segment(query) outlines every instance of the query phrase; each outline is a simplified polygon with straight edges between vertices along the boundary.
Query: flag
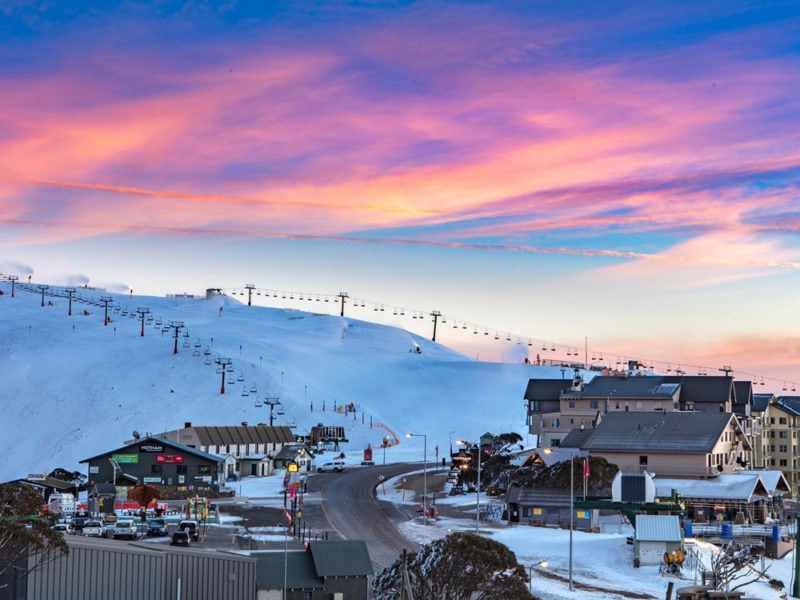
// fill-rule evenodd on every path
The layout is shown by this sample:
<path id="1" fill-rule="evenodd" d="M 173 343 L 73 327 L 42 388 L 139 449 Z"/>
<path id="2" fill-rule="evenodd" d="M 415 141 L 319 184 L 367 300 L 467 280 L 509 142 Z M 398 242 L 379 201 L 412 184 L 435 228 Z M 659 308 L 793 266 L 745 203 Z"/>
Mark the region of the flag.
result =
<path id="1" fill-rule="evenodd" d="M 437 444 L 435 447 L 435 454 L 437 459 L 438 459 L 438 455 L 439 451 L 438 446 Z"/>
<path id="2" fill-rule="evenodd" d="M 590 470 L 588 460 L 588 458 L 585 458 L 584 460 L 583 477 L 584 479 L 588 479 L 590 474 Z"/>

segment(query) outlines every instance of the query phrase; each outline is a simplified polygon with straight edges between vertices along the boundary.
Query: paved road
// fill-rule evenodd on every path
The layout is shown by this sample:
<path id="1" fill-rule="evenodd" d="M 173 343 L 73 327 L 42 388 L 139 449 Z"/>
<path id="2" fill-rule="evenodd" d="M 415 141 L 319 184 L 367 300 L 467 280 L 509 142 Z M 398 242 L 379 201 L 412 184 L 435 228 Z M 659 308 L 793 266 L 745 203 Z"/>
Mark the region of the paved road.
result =
<path id="1" fill-rule="evenodd" d="M 397 530 L 397 524 L 416 517 L 412 509 L 376 499 L 375 488 L 379 483 L 381 474 L 386 479 L 412 471 L 419 471 L 419 465 L 409 464 L 392 464 L 390 465 L 363 467 L 328 476 L 314 478 L 319 485 L 322 499 L 321 510 L 328 528 L 334 531 L 340 539 L 366 540 L 372 561 L 377 572 L 390 565 L 401 555 L 404 548 L 412 552 L 417 550 L 419 546 L 403 537 Z"/>

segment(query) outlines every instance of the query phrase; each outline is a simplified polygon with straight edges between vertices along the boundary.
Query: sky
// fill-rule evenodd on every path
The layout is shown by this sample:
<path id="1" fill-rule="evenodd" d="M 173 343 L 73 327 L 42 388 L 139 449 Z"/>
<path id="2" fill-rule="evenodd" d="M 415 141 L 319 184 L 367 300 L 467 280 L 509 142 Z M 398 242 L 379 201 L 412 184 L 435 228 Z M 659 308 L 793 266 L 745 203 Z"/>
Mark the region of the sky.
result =
<path id="1" fill-rule="evenodd" d="M 529 379 L 570 377 L 558 367 L 478 361 L 402 329 L 336 315 L 252 306 L 232 297 L 170 298 L 76 290 L 71 316 L 69 302 L 54 285 L 45 290 L 44 307 L 38 285 L 20 284 L 11 297 L 9 281 L 0 281 L 0 360 L 6 376 L 0 389 L 0 483 L 59 468 L 87 473 L 83 460 L 123 446 L 135 431 L 144 436 L 183 427 L 187 421 L 202 427 L 270 422 L 266 398 L 279 398 L 281 415 L 276 412 L 274 425 L 287 425 L 300 434 L 319 424 L 344 427 L 349 441 L 341 446 L 347 469 L 358 468 L 369 445 L 374 463 L 416 462 L 429 471 L 460 441 L 474 442 L 485 433 L 519 433 L 525 446 L 537 441 L 527 433 L 524 393 Z M 632 568 L 632 547 L 625 541 L 632 531 L 617 518 L 604 522 L 601 534 L 574 533 L 574 580 L 616 589 L 644 591 L 662 598 L 668 582 L 655 567 Z M 481 533 L 509 546 L 526 568 L 548 561 L 546 568 L 562 578 L 568 575 L 567 530 L 481 525 Z M 245 478 L 233 484 L 237 496 L 257 505 L 282 506 L 283 471 L 270 478 Z M 456 530 L 473 530 L 474 520 L 440 518 L 427 525 L 409 520 L 400 531 L 421 545 Z M 575 597 L 565 582 L 534 574 L 534 592 L 544 600 Z M 377 497 L 392 502 L 417 503 L 410 494 L 403 495 L 399 479 L 389 479 Z M 791 589 L 792 552 L 779 561 L 771 561 L 769 576 L 780 579 Z M 763 600 L 779 599 L 779 594 L 761 582 L 748 590 Z M 224 395 L 216 359 L 230 359 L 233 371 L 226 375 Z M 478 498 L 470 494 L 436 501 L 471 506 Z M 276 531 L 246 529 L 256 539 L 276 539 Z M 687 570 L 675 586 L 690 585 L 696 571 Z M 223 525 L 241 530 L 248 526 L 223 515 Z M 162 331 L 169 323 L 180 325 L 176 354 L 174 329 Z M 353 402 L 355 415 L 332 409 Z M 620 599 L 618 594 L 592 594 L 592 598 Z M 109 298 L 108 325 L 104 305 L 99 298 Z M 145 309 L 144 337 L 138 309 Z M 386 436 L 392 443 L 385 451 L 379 447 Z M 303 501 L 319 502 L 312 493 Z"/>
<path id="2" fill-rule="evenodd" d="M 9 0 L 0 11 L 0 272 L 41 283 L 92 286 L 151 295 L 244 287 L 297 292 L 333 299 L 340 291 L 364 300 L 363 314 L 430 336 L 433 310 L 448 318 L 437 339 L 480 360 L 515 362 L 521 358 L 520 345 L 556 360 L 643 360 L 659 371 L 715 372 L 724 366 L 777 392 L 800 383 L 795 293 L 800 279 L 797 184 L 800 167 L 800 54 L 796 3 L 728 1 L 653 3 L 586 2 L 82 2 Z"/>

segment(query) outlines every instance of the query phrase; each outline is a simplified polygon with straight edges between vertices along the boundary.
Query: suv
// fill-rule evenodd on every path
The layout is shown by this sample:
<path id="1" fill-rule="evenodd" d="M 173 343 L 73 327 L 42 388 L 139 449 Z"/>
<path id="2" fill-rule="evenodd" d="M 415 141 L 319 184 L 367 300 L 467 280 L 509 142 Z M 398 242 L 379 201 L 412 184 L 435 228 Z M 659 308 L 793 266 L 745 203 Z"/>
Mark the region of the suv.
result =
<path id="1" fill-rule="evenodd" d="M 103 525 L 100 521 L 92 520 L 85 523 L 82 529 L 82 535 L 92 537 L 103 537 Z"/>
<path id="2" fill-rule="evenodd" d="M 179 531 L 174 531 L 171 538 L 170 545 L 177 546 L 190 547 L 190 536 L 188 531 L 178 530 Z"/>
<path id="3" fill-rule="evenodd" d="M 178 530 L 187 532 L 193 541 L 199 541 L 199 531 L 198 522 L 191 520 L 184 520 L 179 523 Z"/>
<path id="4" fill-rule="evenodd" d="M 332 471 L 335 473 L 337 473 L 344 470 L 344 460 L 334 460 L 333 462 L 329 462 L 323 463 L 317 467 L 317 473 L 324 473 L 327 471 Z"/>
<path id="5" fill-rule="evenodd" d="M 147 536 L 166 536 L 168 533 L 168 527 L 166 521 L 162 518 L 152 518 L 148 522 Z"/>
<path id="6" fill-rule="evenodd" d="M 134 521 L 125 519 L 126 520 L 119 520 L 116 522 L 112 531 L 112 536 L 114 539 L 121 538 L 127 538 L 134 541 L 138 535 L 138 528 Z"/>
<path id="7" fill-rule="evenodd" d="M 64 534 L 74 534 L 74 529 L 70 523 L 56 523 L 50 528 L 54 531 L 58 531 Z"/>

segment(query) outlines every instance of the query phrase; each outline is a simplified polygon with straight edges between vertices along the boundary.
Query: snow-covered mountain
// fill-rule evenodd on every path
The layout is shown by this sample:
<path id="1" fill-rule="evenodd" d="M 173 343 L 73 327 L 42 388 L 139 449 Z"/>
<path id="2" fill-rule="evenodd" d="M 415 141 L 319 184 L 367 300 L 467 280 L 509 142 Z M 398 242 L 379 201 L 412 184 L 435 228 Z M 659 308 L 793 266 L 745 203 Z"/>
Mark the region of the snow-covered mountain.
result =
<path id="1" fill-rule="evenodd" d="M 79 288 L 72 299 L 72 316 L 64 289 L 51 285 L 43 295 L 38 285 L 16 285 L 13 298 L 9 281 L 0 282 L 0 362 L 3 366 L 0 482 L 60 467 L 83 471 L 79 461 L 123 444 L 136 431 L 143 435 L 182 427 L 186 421 L 200 426 L 269 422 L 269 406 L 256 407 L 267 398 L 279 398 L 282 406 L 274 409 L 275 424 L 288 424 L 305 434 L 313 424 L 345 425 L 348 437 L 348 459 L 357 460 L 366 446 L 380 447 L 383 437 L 397 438 L 400 444 L 386 450 L 386 461 L 422 459 L 423 439 L 405 439 L 406 431 L 427 435 L 428 461 L 443 457 L 450 442 L 458 438 L 475 439 L 484 432 L 517 432 L 526 437 L 524 394 L 529 377 L 563 377 L 561 369 L 527 364 L 481 363 L 403 330 L 339 316 L 250 306 L 221 295 L 199 298 L 140 297 Z M 233 370 L 225 375 L 225 394 L 217 359 L 229 359 Z M 335 412 L 333 408 L 354 403 L 355 412 Z M 139 309 L 146 309 L 143 337 Z M 177 354 L 174 323 L 178 325 Z"/>

